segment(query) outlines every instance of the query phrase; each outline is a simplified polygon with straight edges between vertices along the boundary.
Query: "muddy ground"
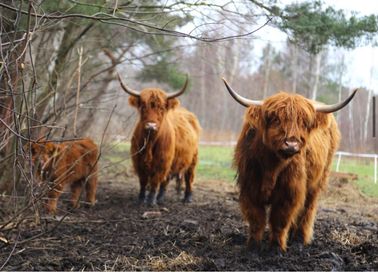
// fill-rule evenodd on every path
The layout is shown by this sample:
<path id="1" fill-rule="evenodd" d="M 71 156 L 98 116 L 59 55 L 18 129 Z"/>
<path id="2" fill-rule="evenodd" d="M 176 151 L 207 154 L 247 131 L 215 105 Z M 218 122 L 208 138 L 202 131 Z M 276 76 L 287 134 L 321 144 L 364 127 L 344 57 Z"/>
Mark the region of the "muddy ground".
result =
<path id="1" fill-rule="evenodd" d="M 98 190 L 98 202 L 94 208 L 90 209 L 82 207 L 68 214 L 63 221 L 56 221 L 62 218 L 43 217 L 40 223 L 35 222 L 35 216 L 30 215 L 18 225 L 11 225 L 0 231 L 0 268 L 7 270 L 378 270 L 378 201 L 363 196 L 353 187 L 353 182 L 333 177 L 328 193 L 323 196 L 315 226 L 315 238 L 313 244 L 305 248 L 298 244 L 289 243 L 288 252 L 282 255 L 272 252 L 268 247 L 259 253 L 248 251 L 245 246 L 246 236 L 246 227 L 241 218 L 237 201 L 237 194 L 232 184 L 220 181 L 198 181 L 195 187 L 194 203 L 187 205 L 182 204 L 177 198 L 172 183 L 168 192 L 166 205 L 156 208 L 140 207 L 135 204 L 138 188 L 137 178 L 120 176 L 107 181 L 103 177 Z M 64 215 L 68 205 L 65 201 L 60 201 L 60 215 Z M 4 211 L 0 213 L 2 223 L 9 218 Z"/>

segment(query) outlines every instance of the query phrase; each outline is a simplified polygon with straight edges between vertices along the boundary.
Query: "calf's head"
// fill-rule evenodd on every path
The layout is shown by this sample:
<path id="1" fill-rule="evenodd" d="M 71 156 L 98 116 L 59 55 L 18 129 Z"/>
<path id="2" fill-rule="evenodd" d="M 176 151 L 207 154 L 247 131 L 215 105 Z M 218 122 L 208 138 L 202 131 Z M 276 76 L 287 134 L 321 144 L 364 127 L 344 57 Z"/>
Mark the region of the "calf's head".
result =
<path id="1" fill-rule="evenodd" d="M 139 92 L 131 89 L 124 85 L 119 75 L 118 76 L 119 81 L 121 86 L 126 93 L 130 94 L 129 100 L 129 104 L 137 108 L 140 114 L 140 121 L 143 127 L 146 131 L 154 133 L 158 131 L 163 120 L 168 110 L 175 108 L 179 105 L 179 100 L 176 98 L 184 92 L 188 84 L 188 78 L 186 78 L 186 81 L 183 87 L 179 91 L 172 93 L 167 94 L 163 90 L 156 88 L 146 88 Z"/>
<path id="2" fill-rule="evenodd" d="M 261 135 L 263 144 L 280 157 L 284 159 L 290 158 L 301 151 L 305 145 L 310 134 L 314 129 L 326 126 L 330 119 L 325 115 L 341 109 L 351 101 L 357 91 L 357 89 L 343 102 L 332 105 L 321 105 L 300 95 L 281 92 L 268 98 L 263 101 L 246 99 L 235 92 L 229 85 L 226 80 L 223 79 L 227 89 L 233 98 L 242 105 L 248 107 L 246 116 L 246 120 L 252 128 L 258 131 Z"/>
<path id="3" fill-rule="evenodd" d="M 36 175 L 39 181 L 49 179 L 51 174 L 50 171 L 54 167 L 53 162 L 54 164 L 55 159 L 59 152 L 58 147 L 52 143 L 49 142 L 45 143 L 31 143 L 31 154 L 32 158 L 31 158 L 33 169 L 33 171 Z"/>

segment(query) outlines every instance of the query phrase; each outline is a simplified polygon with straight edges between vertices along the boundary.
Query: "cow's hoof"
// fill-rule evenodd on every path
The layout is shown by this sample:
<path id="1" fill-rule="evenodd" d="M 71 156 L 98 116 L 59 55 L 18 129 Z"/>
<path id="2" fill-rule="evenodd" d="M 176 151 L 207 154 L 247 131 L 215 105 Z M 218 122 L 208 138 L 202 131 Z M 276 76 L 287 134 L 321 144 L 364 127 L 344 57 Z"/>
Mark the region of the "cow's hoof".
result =
<path id="1" fill-rule="evenodd" d="M 164 196 L 162 197 L 157 198 L 157 201 L 156 201 L 158 205 L 160 205 L 164 204 L 165 201 L 165 197 Z"/>
<path id="2" fill-rule="evenodd" d="M 165 191 L 160 191 L 157 197 L 157 204 L 161 205 L 162 204 L 165 202 Z"/>
<path id="3" fill-rule="evenodd" d="M 157 206 L 157 204 L 156 200 L 154 201 L 148 201 L 147 204 L 148 207 L 153 207 Z"/>
<path id="4" fill-rule="evenodd" d="M 185 192 L 185 197 L 184 195 L 183 203 L 191 203 L 192 201 L 192 192 Z"/>
<path id="5" fill-rule="evenodd" d="M 93 208 L 94 206 L 94 204 L 88 203 L 84 203 L 83 206 L 84 209 L 89 210 Z"/>
<path id="6" fill-rule="evenodd" d="M 292 247 L 293 247 L 297 248 L 301 253 L 303 251 L 304 247 L 303 236 L 301 235 L 296 235 L 298 236 L 294 236 L 290 241 L 290 244 L 288 244 Z"/>
<path id="7" fill-rule="evenodd" d="M 285 252 L 286 251 L 283 251 L 280 247 L 276 245 L 272 245 L 269 249 L 268 253 L 267 254 L 268 256 L 273 257 L 283 257 Z"/>
<path id="8" fill-rule="evenodd" d="M 163 196 L 162 198 L 158 198 L 157 200 L 157 204 L 159 205 L 163 205 L 165 201 L 165 199 Z"/>
<path id="9" fill-rule="evenodd" d="M 139 197 L 136 202 L 137 207 L 138 206 L 141 206 L 145 204 L 146 203 L 146 199 L 144 198 Z"/>
<path id="10" fill-rule="evenodd" d="M 148 197 L 146 202 L 147 206 L 152 207 L 156 206 L 157 205 L 157 201 L 155 197 Z"/>
<path id="11" fill-rule="evenodd" d="M 260 254 L 263 250 L 261 243 L 251 239 L 248 239 L 247 244 L 247 248 L 249 252 L 253 253 Z"/>
<path id="12" fill-rule="evenodd" d="M 193 199 L 192 201 L 192 196 L 190 195 L 191 196 L 187 196 L 183 199 L 183 203 L 187 204 L 192 203 Z"/>

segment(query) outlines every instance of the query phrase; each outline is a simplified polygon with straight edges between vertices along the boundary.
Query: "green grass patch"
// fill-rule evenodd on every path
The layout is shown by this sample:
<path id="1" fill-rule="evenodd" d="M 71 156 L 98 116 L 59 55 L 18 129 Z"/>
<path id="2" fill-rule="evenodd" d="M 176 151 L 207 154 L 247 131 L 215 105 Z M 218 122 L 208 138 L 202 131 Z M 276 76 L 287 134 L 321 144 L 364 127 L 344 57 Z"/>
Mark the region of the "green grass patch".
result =
<path id="1" fill-rule="evenodd" d="M 130 149 L 130 143 L 126 142 L 127 143 L 115 143 L 107 144 L 103 146 L 101 151 L 102 153 L 102 160 L 107 162 L 111 164 L 111 163 L 120 164 L 126 166 L 130 165 L 131 164 L 131 160 L 129 155 Z"/>
<path id="2" fill-rule="evenodd" d="M 109 151 L 113 150 L 117 152 L 127 152 L 127 154 L 130 150 L 130 143 L 128 142 L 116 142 L 118 143 L 113 143 L 106 146 L 105 145 L 105 150 Z"/>
<path id="3" fill-rule="evenodd" d="M 199 163 L 197 167 L 197 176 L 201 179 L 212 179 L 228 181 L 233 182 L 235 175 L 235 171 L 232 167 L 232 163 L 234 147 L 207 146 L 201 145 L 199 149 Z"/>
<path id="4" fill-rule="evenodd" d="M 358 180 L 355 181 L 360 190 L 365 194 L 369 196 L 378 198 L 378 184 L 374 184 L 374 159 L 358 159 L 343 157 L 340 162 L 339 172 L 349 173 L 353 173 L 358 175 Z M 332 169 L 334 172 L 336 169 L 337 158 L 335 158 L 333 162 Z"/>

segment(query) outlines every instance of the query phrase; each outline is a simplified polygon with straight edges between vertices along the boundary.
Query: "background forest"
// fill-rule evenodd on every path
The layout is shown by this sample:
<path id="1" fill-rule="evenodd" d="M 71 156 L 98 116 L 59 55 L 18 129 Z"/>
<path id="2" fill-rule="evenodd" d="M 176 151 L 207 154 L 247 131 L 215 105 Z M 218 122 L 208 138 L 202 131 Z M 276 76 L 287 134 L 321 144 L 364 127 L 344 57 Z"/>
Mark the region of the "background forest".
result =
<path id="1" fill-rule="evenodd" d="M 191 87 L 181 98 L 181 103 L 197 115 L 203 128 L 202 141 L 235 141 L 240 128 L 244 109 L 231 98 L 222 84 L 221 77 L 225 77 L 240 94 L 250 98 L 261 99 L 281 90 L 293 91 L 326 103 L 334 103 L 347 96 L 353 88 L 360 87 L 361 91 L 349 106 L 336 115 L 343 137 L 340 149 L 345 151 L 371 152 L 375 149 L 372 134 L 371 101 L 374 91 L 363 86 L 350 86 L 345 79 L 348 61 L 345 56 L 345 50 L 376 42 L 377 16 L 348 15 L 319 1 L 284 4 L 278 1 L 257 1 L 253 0 L 233 1 L 129 1 L 123 0 L 105 1 L 101 0 L 89 1 L 66 0 L 62 1 L 36 0 L 25 1 L 5 0 L 0 3 L 1 20 L 0 113 L 0 166 L 3 170 L 0 174 L 0 184 L 8 189 L 23 175 L 25 151 L 21 148 L 29 138 L 35 140 L 42 138 L 57 140 L 89 136 L 102 143 L 129 139 L 137 116 L 135 109 L 128 105 L 127 96 L 120 88 L 117 76 L 117 71 L 129 87 L 139 90 L 148 86 L 157 86 L 167 91 L 179 89 L 188 73 Z M 287 42 L 278 47 L 256 34 L 268 27 L 273 27 L 287 34 Z M 371 77 L 375 76 L 372 69 Z"/>

